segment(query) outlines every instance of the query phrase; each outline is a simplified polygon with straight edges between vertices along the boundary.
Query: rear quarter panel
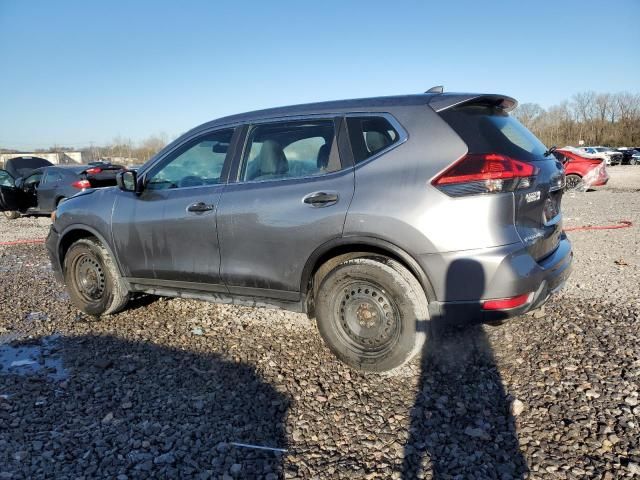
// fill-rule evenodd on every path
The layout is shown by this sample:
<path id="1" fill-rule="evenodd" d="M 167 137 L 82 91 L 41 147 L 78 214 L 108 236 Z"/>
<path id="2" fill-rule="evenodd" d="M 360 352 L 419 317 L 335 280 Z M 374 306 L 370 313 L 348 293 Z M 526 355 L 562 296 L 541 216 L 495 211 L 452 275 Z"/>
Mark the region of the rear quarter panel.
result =
<path id="1" fill-rule="evenodd" d="M 458 198 L 449 197 L 432 186 L 430 182 L 439 173 L 467 152 L 467 146 L 453 130 L 434 112 L 428 106 L 412 106 L 390 111 L 408 133 L 408 140 L 387 153 L 357 166 L 355 172 L 355 193 L 346 220 L 344 235 L 374 236 L 388 241 L 403 249 L 417 259 L 422 255 L 500 246 L 521 241 L 514 227 L 514 207 L 512 194 L 493 195 Z"/>

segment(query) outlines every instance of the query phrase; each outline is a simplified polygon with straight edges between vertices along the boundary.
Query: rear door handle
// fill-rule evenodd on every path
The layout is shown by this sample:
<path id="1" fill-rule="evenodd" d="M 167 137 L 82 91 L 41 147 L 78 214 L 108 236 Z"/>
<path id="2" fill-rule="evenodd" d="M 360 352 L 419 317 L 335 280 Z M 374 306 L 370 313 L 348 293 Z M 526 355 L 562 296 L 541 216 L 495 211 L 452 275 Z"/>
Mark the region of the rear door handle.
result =
<path id="1" fill-rule="evenodd" d="M 210 204 L 207 204 L 203 202 L 197 202 L 188 206 L 187 209 L 188 212 L 201 213 L 210 211 L 214 210 L 214 206 Z"/>
<path id="2" fill-rule="evenodd" d="M 303 202 L 312 206 L 316 207 L 320 207 L 329 206 L 334 204 L 338 202 L 339 196 L 337 192 L 315 192 L 307 195 L 303 198 Z"/>

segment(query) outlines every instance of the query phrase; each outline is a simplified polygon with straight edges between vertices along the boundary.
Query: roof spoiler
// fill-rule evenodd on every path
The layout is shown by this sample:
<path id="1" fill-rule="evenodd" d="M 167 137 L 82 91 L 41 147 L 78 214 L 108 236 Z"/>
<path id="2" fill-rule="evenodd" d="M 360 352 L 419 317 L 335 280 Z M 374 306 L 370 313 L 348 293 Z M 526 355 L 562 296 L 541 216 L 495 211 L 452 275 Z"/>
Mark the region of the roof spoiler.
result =
<path id="1" fill-rule="evenodd" d="M 518 103 L 514 98 L 503 95 L 493 94 L 475 94 L 453 93 L 445 93 L 433 96 L 428 103 L 434 111 L 439 112 L 458 106 L 472 104 L 480 104 L 497 106 L 508 112 L 514 109 Z"/>

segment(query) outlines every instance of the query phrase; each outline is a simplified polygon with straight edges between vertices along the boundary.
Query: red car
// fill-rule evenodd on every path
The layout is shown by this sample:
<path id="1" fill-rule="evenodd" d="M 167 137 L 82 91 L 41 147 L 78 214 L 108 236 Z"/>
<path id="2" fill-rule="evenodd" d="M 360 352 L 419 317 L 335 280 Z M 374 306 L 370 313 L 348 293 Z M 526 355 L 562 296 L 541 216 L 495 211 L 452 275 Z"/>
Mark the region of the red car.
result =
<path id="1" fill-rule="evenodd" d="M 605 163 L 602 159 L 588 157 L 576 150 L 568 148 L 556 149 L 553 153 L 564 165 L 566 177 L 566 190 L 572 190 L 583 186 L 587 188 L 605 185 L 609 179 Z"/>

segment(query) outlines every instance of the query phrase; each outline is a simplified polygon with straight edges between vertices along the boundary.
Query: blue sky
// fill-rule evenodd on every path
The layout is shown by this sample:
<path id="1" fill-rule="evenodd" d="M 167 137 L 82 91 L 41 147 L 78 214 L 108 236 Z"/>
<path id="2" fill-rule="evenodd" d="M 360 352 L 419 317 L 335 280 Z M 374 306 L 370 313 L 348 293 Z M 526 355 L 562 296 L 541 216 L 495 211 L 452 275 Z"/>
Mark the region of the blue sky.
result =
<path id="1" fill-rule="evenodd" d="M 548 107 L 580 91 L 640 91 L 640 0 L 446 1 L 254 1 L 219 2 L 211 1 L 34 1 L 0 0 L 0 146 L 26 149 L 62 144 L 78 147 L 108 142 L 118 135 L 136 140 L 161 131 L 173 137 L 200 123 L 227 114 L 273 106 L 334 99 L 419 92 L 442 83 L 447 91 L 475 91 L 508 93 L 522 102 L 536 102 Z"/>

